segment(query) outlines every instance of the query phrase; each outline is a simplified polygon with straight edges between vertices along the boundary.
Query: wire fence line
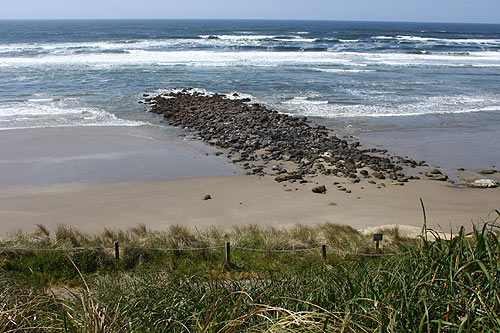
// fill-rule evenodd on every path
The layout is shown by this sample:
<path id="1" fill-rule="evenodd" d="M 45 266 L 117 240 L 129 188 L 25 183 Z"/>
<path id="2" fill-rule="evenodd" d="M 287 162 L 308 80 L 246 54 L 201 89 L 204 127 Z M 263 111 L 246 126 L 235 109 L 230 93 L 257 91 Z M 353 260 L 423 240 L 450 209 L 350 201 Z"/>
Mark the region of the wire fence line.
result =
<path id="1" fill-rule="evenodd" d="M 116 248 L 114 247 L 97 246 L 99 247 L 84 247 L 62 248 L 37 248 L 15 247 L 0 247 L 0 252 L 79 252 L 97 250 L 112 250 Z M 177 252 L 188 251 L 204 251 L 222 249 L 226 248 L 226 245 L 190 248 L 168 248 L 148 247 L 121 245 L 119 249 L 130 249 L 152 251 L 172 252 L 179 251 Z M 287 253 L 302 252 L 321 251 L 323 247 L 289 249 L 270 249 L 254 248 L 238 246 L 231 246 L 230 249 L 267 253 Z M 366 253 L 346 251 L 341 249 L 327 246 L 325 246 L 326 250 L 337 252 L 341 254 L 368 257 L 393 256 L 406 254 L 410 251 L 389 253 Z"/>
<path id="2" fill-rule="evenodd" d="M 359 253 L 346 251 L 334 248 L 328 248 L 333 251 L 334 251 L 347 255 L 355 255 L 367 257 L 373 257 L 388 256 L 405 255 L 409 253 L 410 251 L 401 252 L 389 253 Z"/>
<path id="3" fill-rule="evenodd" d="M 214 246 L 208 247 L 188 248 L 158 248 L 150 247 L 130 246 L 121 246 L 122 248 L 127 249 L 137 249 L 144 250 L 159 251 L 163 251 L 167 252 L 172 251 L 201 251 L 219 249 L 225 248 L 225 246 Z"/>
<path id="4" fill-rule="evenodd" d="M 289 249 L 259 249 L 243 247 L 235 246 L 231 246 L 231 249 L 236 249 L 249 251 L 262 252 L 276 252 L 280 253 L 295 252 L 304 252 L 321 250 L 323 248 L 321 247 L 309 248 Z"/>
<path id="5" fill-rule="evenodd" d="M 100 246 L 102 247 L 83 247 L 61 248 L 33 248 L 11 247 L 0 247 L 0 252 L 55 252 L 75 252 L 80 251 L 103 250 L 110 250 L 114 248 L 110 247 L 104 247 Z"/>

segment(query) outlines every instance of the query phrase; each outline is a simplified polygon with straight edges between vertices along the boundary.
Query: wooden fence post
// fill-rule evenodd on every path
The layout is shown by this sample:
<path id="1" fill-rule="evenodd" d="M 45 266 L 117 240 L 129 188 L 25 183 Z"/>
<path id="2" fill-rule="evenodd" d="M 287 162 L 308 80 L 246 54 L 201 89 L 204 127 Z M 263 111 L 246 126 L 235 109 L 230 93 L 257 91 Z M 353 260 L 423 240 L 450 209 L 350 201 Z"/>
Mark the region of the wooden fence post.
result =
<path id="1" fill-rule="evenodd" d="M 323 262 L 324 260 L 326 263 L 327 258 L 326 245 L 322 245 L 321 249 L 322 255 Z"/>
<path id="2" fill-rule="evenodd" d="M 379 253 L 380 251 L 380 244 L 379 244 L 383 239 L 383 234 L 379 233 L 381 234 L 374 234 L 373 240 L 376 242 L 376 252 Z"/>
<path id="3" fill-rule="evenodd" d="M 226 258 L 226 262 L 228 266 L 231 266 L 230 249 L 230 242 L 226 242 L 225 253 Z"/>
<path id="4" fill-rule="evenodd" d="M 117 240 L 114 244 L 115 254 L 115 259 L 117 263 L 120 259 L 119 243 Z"/>

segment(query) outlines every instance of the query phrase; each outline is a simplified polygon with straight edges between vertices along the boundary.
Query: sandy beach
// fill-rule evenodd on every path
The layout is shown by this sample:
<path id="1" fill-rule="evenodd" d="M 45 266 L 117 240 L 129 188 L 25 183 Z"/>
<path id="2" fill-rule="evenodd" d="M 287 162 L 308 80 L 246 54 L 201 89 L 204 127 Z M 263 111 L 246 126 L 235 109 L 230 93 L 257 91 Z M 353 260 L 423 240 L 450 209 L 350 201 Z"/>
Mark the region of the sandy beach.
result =
<path id="1" fill-rule="evenodd" d="M 190 140 L 174 135 L 164 128 L 122 127 L 72 127 L 1 131 L 0 156 L 0 230 L 3 235 L 18 231 L 33 231 L 39 223 L 53 229 L 62 223 L 87 232 L 99 232 L 106 228 L 117 230 L 133 227 L 142 224 L 153 230 L 164 230 L 173 224 L 186 225 L 193 229 L 205 229 L 213 226 L 226 228 L 248 224 L 269 225 L 283 227 L 299 224 L 335 223 L 348 225 L 358 229 L 389 225 L 411 226 L 415 232 L 422 226 L 423 218 L 420 197 L 424 201 L 428 219 L 428 226 L 445 232 L 456 231 L 463 225 L 469 230 L 473 223 L 480 224 L 496 217 L 494 210 L 499 209 L 500 189 L 475 189 L 459 187 L 450 183 L 425 179 L 425 168 L 406 169 L 406 174 L 421 177 L 403 184 L 390 179 L 360 178 L 356 180 L 332 175 L 315 174 L 307 177 L 308 182 L 291 181 L 275 182 L 275 161 L 257 161 L 265 170 L 257 175 L 245 175 L 240 163 L 234 163 L 222 151 L 198 141 Z M 464 180 L 477 178 L 477 174 L 465 171 L 458 174 Z M 312 188 L 324 184 L 327 191 L 323 194 L 312 193 Z M 487 176 L 499 181 L 499 173 Z M 203 200 L 209 194 L 211 199 Z"/>
<path id="2" fill-rule="evenodd" d="M 500 189 L 457 189 L 441 183 L 426 181 L 411 183 L 403 187 L 391 185 L 380 189 L 373 185 L 364 183 L 346 185 L 353 191 L 349 194 L 335 189 L 333 185 L 327 185 L 328 192 L 324 195 L 312 193 L 311 188 L 313 184 L 289 184 L 285 187 L 269 177 L 243 176 L 193 178 L 177 180 L 146 182 L 91 183 L 33 185 L 1 185 L 0 189 L 2 232 L 13 232 L 17 230 L 32 231 L 39 222 L 51 228 L 64 224 L 89 232 L 99 232 L 105 228 L 124 229 L 143 224 L 154 230 L 164 230 L 173 224 L 186 225 L 193 228 L 207 228 L 213 226 L 228 227 L 249 224 L 288 226 L 296 224 L 336 223 L 349 225 L 357 229 L 392 224 L 422 227 L 423 219 L 419 198 L 423 199 L 427 213 L 429 226 L 446 232 L 455 231 L 462 225 L 470 229 L 472 224 L 490 220 L 489 213 L 498 208 L 500 200 Z M 202 200 L 206 194 L 210 194 L 212 200 Z"/>
<path id="3" fill-rule="evenodd" d="M 305 184 L 275 181 L 273 176 L 234 175 L 237 168 L 223 156 L 215 156 L 217 150 L 199 143 L 193 146 L 186 142 L 159 142 L 131 134 L 138 129 L 109 128 L 89 129 L 46 129 L 39 131 L 4 131 L 0 134 L 2 138 L 2 184 L 0 188 L 0 228 L 3 235 L 19 230 L 33 231 L 39 223 L 51 228 L 64 224 L 89 232 L 98 232 L 106 228 L 118 230 L 142 224 L 153 230 L 163 230 L 174 224 L 186 225 L 192 228 L 227 227 L 250 224 L 285 226 L 300 224 L 334 223 L 349 225 L 357 229 L 393 224 L 421 227 L 423 220 L 420 198 L 424 201 L 430 227 L 449 232 L 494 218 L 500 202 L 500 189 L 474 189 L 453 187 L 450 183 L 422 179 L 399 185 L 391 185 L 391 180 L 377 180 L 377 184 L 368 183 L 368 178 L 355 183 L 345 178 L 318 175 Z M 326 194 L 315 194 L 310 190 L 316 185 L 326 185 Z M 141 164 L 129 163 L 140 152 Z M 36 150 L 39 158 L 53 163 L 41 164 L 34 156 Z M 77 182 L 67 175 L 87 176 Z M 89 145 L 74 145 L 79 142 L 91 140 Z M 351 193 L 339 190 L 339 186 L 349 189 Z M 83 152 L 91 144 L 95 148 Z M 209 193 L 211 200 L 202 200 Z M 129 138 L 117 140 L 120 135 Z M 150 179 L 141 179 L 146 173 Z"/>

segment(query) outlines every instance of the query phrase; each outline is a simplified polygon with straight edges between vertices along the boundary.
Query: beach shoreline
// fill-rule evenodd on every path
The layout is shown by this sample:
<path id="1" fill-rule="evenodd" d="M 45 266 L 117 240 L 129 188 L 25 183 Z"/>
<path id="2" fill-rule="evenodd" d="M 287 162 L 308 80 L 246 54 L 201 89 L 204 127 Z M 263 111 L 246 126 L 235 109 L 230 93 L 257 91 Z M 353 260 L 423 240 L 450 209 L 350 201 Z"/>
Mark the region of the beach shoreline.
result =
<path id="1" fill-rule="evenodd" d="M 359 143 L 340 141 L 350 151 L 341 153 L 355 161 L 350 168 L 342 159 L 332 163 L 330 157 L 316 154 L 316 162 L 311 164 L 301 157 L 297 160 L 282 156 L 279 160 L 243 154 L 231 147 L 222 149 L 194 140 L 195 135 L 182 138 L 166 133 L 169 128 L 127 127 L 75 127 L 1 131 L 0 135 L 3 139 L 0 145 L 2 177 L 0 181 L 0 233 L 4 235 L 18 231 L 33 232 L 39 223 L 53 230 L 62 224 L 86 232 L 101 232 L 105 229 L 122 230 L 142 224 L 151 230 L 165 230 L 172 225 L 184 225 L 191 229 L 228 228 L 253 224 L 286 227 L 302 224 L 309 225 L 331 223 L 347 225 L 359 230 L 374 230 L 382 226 L 397 226 L 415 235 L 424 222 L 423 211 L 420 200 L 424 202 L 428 227 L 447 233 L 456 233 L 462 225 L 469 231 L 473 225 L 493 220 L 500 201 L 500 188 L 469 188 L 455 184 L 478 179 L 478 174 L 465 170 L 458 173 L 457 181 L 437 181 L 447 179 L 427 165 L 377 150 L 375 158 Z M 299 123 L 307 131 L 323 133 L 321 128 Z M 496 172 L 484 177 L 499 181 L 500 174 Z M 291 126 L 297 126 L 296 120 L 290 120 Z M 266 151 L 257 150 L 260 156 Z M 280 156 L 287 155 L 282 149 Z"/>

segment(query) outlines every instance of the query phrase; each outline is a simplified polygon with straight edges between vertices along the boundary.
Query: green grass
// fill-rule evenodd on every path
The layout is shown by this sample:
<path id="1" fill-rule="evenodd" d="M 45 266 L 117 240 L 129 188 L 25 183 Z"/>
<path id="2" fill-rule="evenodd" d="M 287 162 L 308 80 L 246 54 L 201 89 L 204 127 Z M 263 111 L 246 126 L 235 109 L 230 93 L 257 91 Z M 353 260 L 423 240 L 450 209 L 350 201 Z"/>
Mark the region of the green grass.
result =
<path id="1" fill-rule="evenodd" d="M 467 234 L 463 231 L 445 240 L 438 234 L 416 240 L 401 238 L 397 230 L 385 230 L 384 235 L 383 254 L 405 252 L 399 255 L 375 257 L 348 255 L 329 250 L 327 263 L 322 261 L 320 251 L 289 253 L 271 253 L 232 249 L 233 268 L 225 266 L 223 249 L 205 251 L 169 252 L 135 249 L 124 250 L 121 262 L 115 264 L 112 250 L 95 250 L 86 252 L 56 253 L 5 252 L 1 255 L 0 298 L 0 331 L 10 331 L 126 332 L 338 332 L 403 332 L 500 331 L 500 246 L 497 220 Z M 216 229 L 194 233 L 182 227 L 173 227 L 165 233 L 151 232 L 142 227 L 124 232 L 107 231 L 100 235 L 85 235 L 66 228 L 50 233 L 41 231 L 31 235 L 15 235 L 0 246 L 12 246 L 57 248 L 67 246 L 108 246 L 117 238 L 122 245 L 179 248 L 214 246 L 230 241 L 233 246 L 272 249 L 317 247 L 323 244 L 349 252 L 374 253 L 371 236 L 364 236 L 349 227 L 327 224 L 313 227 L 299 226 L 285 230 L 252 226 L 227 231 Z M 72 286 L 62 293 L 57 286 Z"/>
<path id="2" fill-rule="evenodd" d="M 18 233 L 0 242 L 0 248 L 23 248 L 24 250 L 8 250 L 0 253 L 0 266 L 5 273 L 15 275 L 19 279 L 42 286 L 61 282 L 69 284 L 80 283 L 80 278 L 71 261 L 86 275 L 128 271 L 139 272 L 170 270 L 180 274 L 211 276 L 218 273 L 220 266 L 225 260 L 224 249 L 196 251 L 160 251 L 153 248 L 183 249 L 190 248 L 205 248 L 224 245 L 227 240 L 235 247 L 275 250 L 280 249 L 293 249 L 316 248 L 325 243 L 330 250 L 328 254 L 331 263 L 344 260 L 346 256 L 334 249 L 350 252 L 363 253 L 374 253 L 374 244 L 369 236 L 362 235 L 350 227 L 332 224 L 326 224 L 313 227 L 298 225 L 289 229 L 280 229 L 273 227 L 258 227 L 254 225 L 242 227 L 235 227 L 231 230 L 213 229 L 201 232 L 192 232 L 181 226 L 172 226 L 165 232 L 148 231 L 143 225 L 127 231 L 116 232 L 108 230 L 100 234 L 93 235 L 85 234 L 65 226 L 61 226 L 51 234 L 43 225 L 33 234 Z M 321 254 L 319 250 L 302 253 L 271 253 L 232 249 L 232 263 L 236 265 L 228 274 L 241 277 L 270 272 L 302 272 L 321 262 Z M 416 240 L 399 238 L 397 230 L 386 230 L 383 252 L 401 252 L 407 247 L 417 244 Z M 121 245 L 120 262 L 115 264 L 113 247 L 115 239 Z M 29 251 L 29 249 L 59 250 L 68 248 L 68 256 L 65 252 L 41 251 Z M 87 251 L 82 248 L 93 248 Z"/>

